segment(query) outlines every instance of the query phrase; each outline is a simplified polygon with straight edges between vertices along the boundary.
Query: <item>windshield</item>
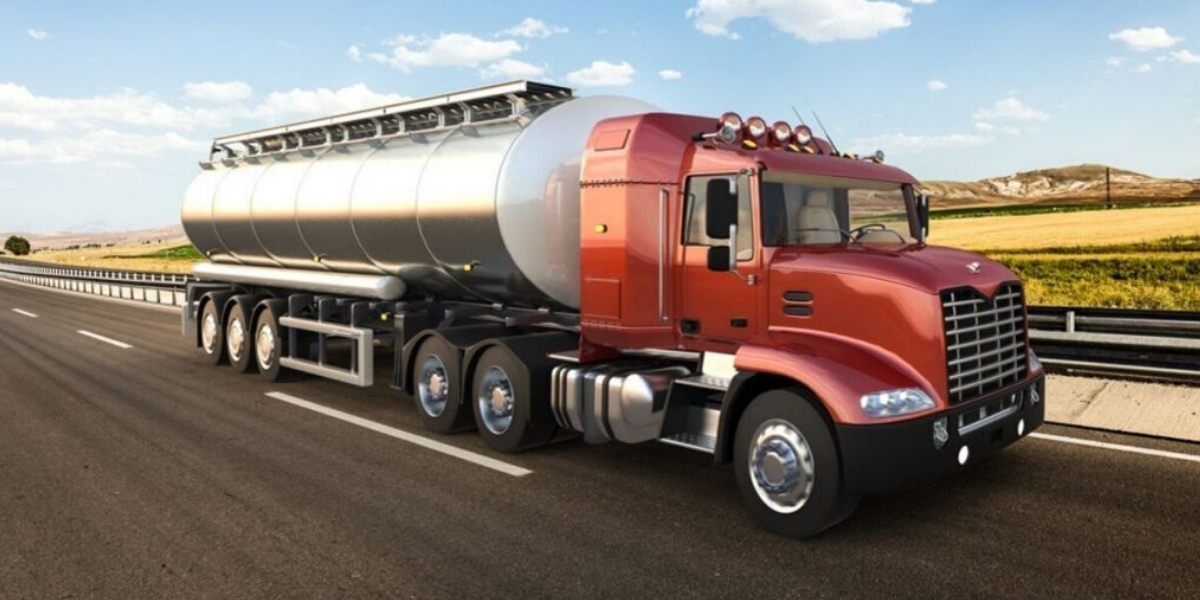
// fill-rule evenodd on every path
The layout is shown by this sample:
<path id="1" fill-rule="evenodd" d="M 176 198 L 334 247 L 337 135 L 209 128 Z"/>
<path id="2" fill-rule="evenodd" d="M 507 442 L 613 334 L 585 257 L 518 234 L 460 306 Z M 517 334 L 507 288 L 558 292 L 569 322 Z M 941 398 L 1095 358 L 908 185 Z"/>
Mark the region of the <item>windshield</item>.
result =
<path id="1" fill-rule="evenodd" d="M 811 176 L 779 172 L 766 172 L 761 182 L 762 229 L 764 246 L 785 246 L 850 242 L 872 244 L 899 244 L 915 242 L 909 219 L 909 207 L 913 205 L 910 187 L 895 183 L 842 178 Z"/>

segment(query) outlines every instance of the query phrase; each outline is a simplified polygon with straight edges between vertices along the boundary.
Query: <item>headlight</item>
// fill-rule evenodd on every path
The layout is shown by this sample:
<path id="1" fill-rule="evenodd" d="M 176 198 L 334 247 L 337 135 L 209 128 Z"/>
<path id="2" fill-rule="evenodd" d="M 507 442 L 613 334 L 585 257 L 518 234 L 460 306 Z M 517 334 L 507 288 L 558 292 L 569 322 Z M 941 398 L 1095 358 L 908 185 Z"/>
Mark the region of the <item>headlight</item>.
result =
<path id="1" fill-rule="evenodd" d="M 935 408 L 935 403 L 929 396 L 919 389 L 913 388 L 902 389 L 877 392 L 864 395 L 861 399 L 861 406 L 864 412 L 868 417 L 879 418 L 905 415 Z"/>
<path id="2" fill-rule="evenodd" d="M 760 117 L 755 116 L 750 118 L 746 122 L 746 132 L 749 137 L 757 141 L 761 139 L 766 133 L 768 128 L 765 120 Z"/>
<path id="3" fill-rule="evenodd" d="M 791 141 L 792 133 L 791 127 L 787 122 L 779 121 L 772 126 L 772 134 L 776 143 L 781 146 L 786 146 Z"/>
<path id="4" fill-rule="evenodd" d="M 811 129 L 805 125 L 798 125 L 794 131 L 795 139 L 796 143 L 802 146 L 807 145 L 813 138 Z"/>

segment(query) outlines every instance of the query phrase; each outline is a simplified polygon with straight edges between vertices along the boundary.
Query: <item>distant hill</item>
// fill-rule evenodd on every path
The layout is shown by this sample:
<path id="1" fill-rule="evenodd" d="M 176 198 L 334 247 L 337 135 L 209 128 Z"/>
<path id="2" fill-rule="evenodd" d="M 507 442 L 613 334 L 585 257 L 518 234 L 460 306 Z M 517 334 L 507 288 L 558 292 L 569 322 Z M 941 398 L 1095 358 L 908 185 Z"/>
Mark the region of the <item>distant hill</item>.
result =
<path id="1" fill-rule="evenodd" d="M 972 182 L 932 181 L 923 182 L 922 187 L 931 198 L 934 208 L 949 208 L 1022 204 L 1069 204 L 1103 202 L 1106 196 L 1105 165 L 1084 164 L 1080 165 L 1031 171 Z M 1114 202 L 1159 202 L 1200 201 L 1200 180 L 1164 179 L 1112 167 L 1111 172 L 1112 197 Z"/>
<path id="2" fill-rule="evenodd" d="M 150 229 L 131 231 L 105 231 L 94 223 L 86 226 L 84 231 L 73 231 L 44 234 L 26 234 L 34 250 L 49 249 L 62 249 L 72 246 L 86 246 L 90 244 L 105 246 L 110 244 L 117 245 L 178 241 L 186 244 L 186 237 L 180 224 Z"/>

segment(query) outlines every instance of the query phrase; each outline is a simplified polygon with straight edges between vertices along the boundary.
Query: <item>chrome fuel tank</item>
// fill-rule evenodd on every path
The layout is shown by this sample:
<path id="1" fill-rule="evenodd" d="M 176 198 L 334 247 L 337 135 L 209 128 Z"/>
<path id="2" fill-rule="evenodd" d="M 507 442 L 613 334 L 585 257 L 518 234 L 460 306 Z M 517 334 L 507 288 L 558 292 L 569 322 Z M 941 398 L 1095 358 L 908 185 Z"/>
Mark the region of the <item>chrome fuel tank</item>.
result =
<path id="1" fill-rule="evenodd" d="M 626 97 L 602 96 L 572 99 L 568 95 L 541 110 L 515 111 L 507 118 L 452 121 L 445 106 L 436 108 L 438 126 L 407 131 L 402 117 L 395 118 L 397 130 L 386 135 L 387 115 L 416 114 L 408 103 L 371 121 L 386 134 L 332 141 L 340 125 L 279 127 L 280 149 L 275 148 L 266 134 L 246 143 L 247 147 L 271 149 L 209 161 L 185 193 L 181 214 L 185 231 L 195 246 L 217 263 L 347 273 L 397 275 L 406 282 L 409 295 L 576 309 L 579 305 L 579 189 L 581 156 L 594 124 L 609 117 L 652 112 L 655 107 Z M 308 145 L 303 141 L 314 135 L 327 135 L 327 142 Z M 213 148 L 249 139 L 219 138 Z"/>

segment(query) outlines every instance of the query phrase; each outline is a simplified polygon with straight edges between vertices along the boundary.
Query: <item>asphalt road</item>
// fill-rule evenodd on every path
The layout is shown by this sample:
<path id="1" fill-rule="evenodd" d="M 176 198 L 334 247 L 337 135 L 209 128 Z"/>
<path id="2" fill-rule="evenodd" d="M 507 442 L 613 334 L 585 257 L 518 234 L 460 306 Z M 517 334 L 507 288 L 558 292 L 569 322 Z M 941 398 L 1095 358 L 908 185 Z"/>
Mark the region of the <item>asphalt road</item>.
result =
<path id="1" fill-rule="evenodd" d="M 437 439 L 533 471 L 518 478 L 268 397 L 276 391 L 425 437 L 411 400 L 381 384 L 367 391 L 313 378 L 279 385 L 209 366 L 180 335 L 178 314 L 0 283 L 0 598 L 685 598 L 1200 597 L 1200 463 L 1031 439 L 958 476 L 917 490 L 865 499 L 850 520 L 807 543 L 778 538 L 756 528 L 743 513 L 731 469 L 713 467 L 709 457 L 660 444 L 590 447 L 574 440 L 516 457 L 493 454 L 473 433 Z M 1200 446 L 1046 426 L 1042 432 L 1199 455 Z M 80 334 L 81 330 L 130 345 L 126 349 Z"/>

